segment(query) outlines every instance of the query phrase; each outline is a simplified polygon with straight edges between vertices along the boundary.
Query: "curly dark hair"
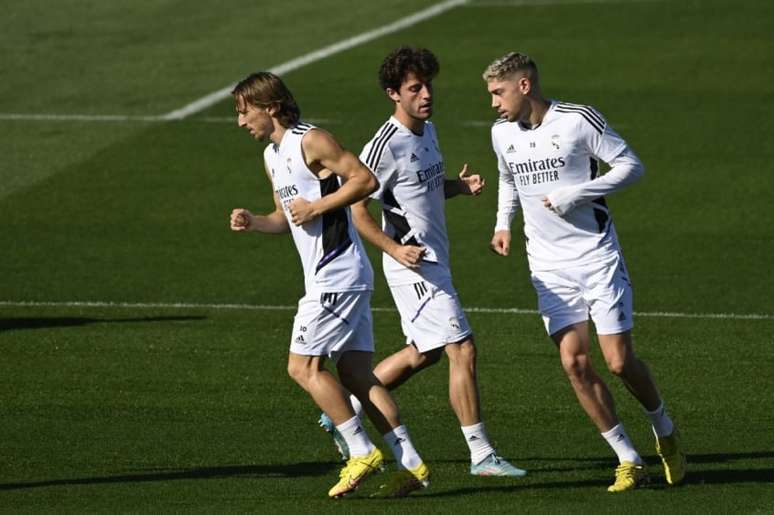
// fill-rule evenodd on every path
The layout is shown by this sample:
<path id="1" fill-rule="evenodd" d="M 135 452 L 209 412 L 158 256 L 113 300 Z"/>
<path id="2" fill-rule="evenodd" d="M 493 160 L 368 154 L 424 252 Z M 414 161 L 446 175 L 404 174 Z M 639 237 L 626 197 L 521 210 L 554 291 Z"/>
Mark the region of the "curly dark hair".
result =
<path id="1" fill-rule="evenodd" d="M 398 91 L 409 73 L 414 73 L 420 80 L 430 81 L 436 77 L 440 69 L 439 61 L 429 49 L 402 46 L 389 54 L 384 60 L 379 70 L 379 84 L 383 90 L 390 89 Z"/>

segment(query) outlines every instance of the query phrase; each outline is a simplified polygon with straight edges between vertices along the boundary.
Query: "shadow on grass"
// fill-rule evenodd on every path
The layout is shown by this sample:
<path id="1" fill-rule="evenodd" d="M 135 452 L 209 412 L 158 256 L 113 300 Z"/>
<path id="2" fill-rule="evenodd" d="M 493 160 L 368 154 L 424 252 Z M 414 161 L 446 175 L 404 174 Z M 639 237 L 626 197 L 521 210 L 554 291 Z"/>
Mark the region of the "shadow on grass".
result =
<path id="1" fill-rule="evenodd" d="M 185 469 L 159 469 L 138 473 L 99 477 L 89 477 L 9 483 L 0 483 L 0 491 L 16 490 L 69 485 L 87 485 L 203 479 L 219 479 L 236 477 L 251 478 L 300 478 L 327 475 L 342 465 L 332 462 L 307 462 L 295 464 L 261 465 L 239 465 Z M 565 481 L 541 481 L 539 476 L 550 473 L 584 469 L 609 469 L 613 472 L 610 458 L 547 458 L 531 457 L 520 460 L 526 462 L 562 461 L 567 462 L 590 462 L 594 464 L 579 467 L 545 468 L 531 469 L 527 478 L 486 478 L 485 481 L 496 481 L 501 484 L 480 485 L 443 491 L 430 491 L 421 493 L 421 497 L 445 497 L 492 493 L 505 493 L 523 490 L 547 490 L 569 488 L 605 488 L 611 481 L 607 479 L 572 479 Z M 774 452 L 700 454 L 689 457 L 689 471 L 685 485 L 749 483 L 774 483 L 774 468 L 714 469 L 691 470 L 690 464 L 714 464 L 737 460 L 752 460 L 774 458 Z M 646 488 L 652 490 L 670 489 L 659 477 L 660 472 L 654 472 L 652 484 Z M 434 463 L 468 463 L 461 460 L 433 460 Z M 506 480 L 513 484 L 502 484 Z"/>
<path id="2" fill-rule="evenodd" d="M 62 327 L 74 327 L 83 326 L 91 324 L 110 323 L 139 323 L 186 321 L 205 320 L 206 316 L 158 316 L 156 317 L 114 318 L 59 317 L 13 318 L 4 318 L 0 319 L 0 332 L 5 331 L 33 329 L 40 329 Z"/>
<path id="3" fill-rule="evenodd" d="M 136 473 L 99 477 L 90 477 L 22 482 L 14 483 L 0 483 L 0 491 L 7 490 L 15 490 L 68 485 L 90 485 L 120 483 L 149 482 L 200 479 L 218 479 L 234 477 L 298 478 L 324 475 L 342 466 L 338 463 L 324 462 L 309 462 L 307 463 L 271 465 L 240 465 L 183 469 L 162 469 L 151 472 Z"/>
<path id="4" fill-rule="evenodd" d="M 513 484 L 480 485 L 437 492 L 429 491 L 420 495 L 428 497 L 443 497 L 462 496 L 480 493 L 507 493 L 522 490 L 546 490 L 566 488 L 607 488 L 612 478 L 612 469 L 615 465 L 615 460 L 609 457 L 595 458 L 564 458 L 524 457 L 512 462 L 523 467 L 531 463 L 564 462 L 566 466 L 553 466 L 534 468 L 526 467 L 529 471 L 527 478 L 491 478 L 496 482 L 513 481 Z M 689 468 L 684 485 L 726 484 L 743 483 L 774 483 L 774 468 L 736 468 L 720 469 L 704 468 L 708 465 L 729 463 L 734 461 L 745 460 L 745 466 L 750 466 L 750 461 L 774 459 L 774 451 L 758 452 L 699 454 L 688 456 Z M 541 481 L 539 476 L 552 473 L 595 469 L 609 469 L 611 473 L 611 479 L 571 479 L 566 481 Z M 664 482 L 657 456 L 649 456 L 645 459 L 650 465 L 652 483 L 646 488 L 650 490 L 667 490 L 673 488 Z M 458 460 L 433 460 L 437 463 L 463 463 Z M 702 466 L 700 470 L 692 469 L 691 465 Z M 580 463 L 579 467 L 572 463 Z"/>

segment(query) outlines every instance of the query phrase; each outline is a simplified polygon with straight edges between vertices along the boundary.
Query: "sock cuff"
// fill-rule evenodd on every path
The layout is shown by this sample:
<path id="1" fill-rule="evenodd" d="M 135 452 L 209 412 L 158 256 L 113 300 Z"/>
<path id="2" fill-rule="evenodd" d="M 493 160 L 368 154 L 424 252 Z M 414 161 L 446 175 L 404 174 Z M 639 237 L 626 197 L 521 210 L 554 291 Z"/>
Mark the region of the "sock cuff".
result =
<path id="1" fill-rule="evenodd" d="M 384 434 L 383 437 L 385 440 L 392 439 L 394 440 L 396 437 L 405 438 L 409 435 L 405 425 L 395 426 L 390 432 Z"/>
<path id="2" fill-rule="evenodd" d="M 467 426 L 461 426 L 461 429 L 464 434 L 466 434 L 478 431 L 484 431 L 485 427 L 483 422 L 479 422 L 479 423 Z"/>
<path id="3" fill-rule="evenodd" d="M 344 422 L 336 426 L 336 429 L 342 432 L 347 430 L 360 423 L 359 419 L 356 415 Z"/>
<path id="4" fill-rule="evenodd" d="M 650 416 L 654 416 L 658 415 L 665 409 L 665 405 L 662 399 L 659 405 L 655 410 L 651 411 L 649 411 L 643 407 L 644 410 L 646 414 Z"/>
<path id="5" fill-rule="evenodd" d="M 606 439 L 620 432 L 625 432 L 623 426 L 623 424 L 619 422 L 618 424 L 609 430 L 600 434 Z"/>

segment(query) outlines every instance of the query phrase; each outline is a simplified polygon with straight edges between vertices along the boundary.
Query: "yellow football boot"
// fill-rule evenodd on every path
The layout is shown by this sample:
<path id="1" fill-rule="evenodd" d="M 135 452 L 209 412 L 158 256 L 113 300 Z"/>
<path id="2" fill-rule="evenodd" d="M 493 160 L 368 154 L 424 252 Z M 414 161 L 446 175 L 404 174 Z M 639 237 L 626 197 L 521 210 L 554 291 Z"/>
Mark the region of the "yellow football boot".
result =
<path id="1" fill-rule="evenodd" d="M 643 486 L 649 482 L 648 474 L 643 464 L 637 464 L 628 461 L 624 461 L 615 469 L 615 482 L 608 487 L 607 491 L 614 493 L 628 491 Z"/>
<path id="2" fill-rule="evenodd" d="M 350 458 L 340 472 L 340 478 L 337 484 L 332 487 L 328 493 L 329 497 L 334 498 L 341 497 L 355 490 L 368 476 L 377 471 L 382 470 L 383 456 L 381 452 L 378 448 L 374 448 L 372 452 L 366 456 Z"/>
<path id="3" fill-rule="evenodd" d="M 657 437 L 656 442 L 656 449 L 657 453 L 661 459 L 664 469 L 666 480 L 669 485 L 676 485 L 682 482 L 686 474 L 687 462 L 686 458 L 680 447 L 680 438 L 679 433 L 675 427 L 672 435 L 665 437 Z"/>
<path id="4" fill-rule="evenodd" d="M 412 492 L 429 486 L 429 469 L 423 462 L 414 469 L 405 469 L 396 471 L 389 476 L 387 482 L 379 487 L 378 491 L 371 495 L 372 498 L 393 498 L 404 497 Z"/>

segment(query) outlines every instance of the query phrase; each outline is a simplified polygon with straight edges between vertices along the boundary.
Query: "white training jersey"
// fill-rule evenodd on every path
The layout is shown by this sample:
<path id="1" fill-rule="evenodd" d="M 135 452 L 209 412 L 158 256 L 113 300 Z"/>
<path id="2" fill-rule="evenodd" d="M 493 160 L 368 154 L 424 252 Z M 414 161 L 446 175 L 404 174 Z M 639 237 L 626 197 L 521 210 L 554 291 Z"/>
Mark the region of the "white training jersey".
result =
<path id="1" fill-rule="evenodd" d="M 445 221 L 445 201 L 444 184 L 446 179 L 443 160 L 438 143 L 434 125 L 425 121 L 423 133 L 419 135 L 412 132 L 393 116 L 377 132 L 373 139 L 366 144 L 359 158 L 373 171 L 380 183 L 379 189 L 370 196 L 380 200 L 382 207 L 383 231 L 399 244 L 419 245 L 425 248 L 425 254 L 419 270 L 409 269 L 392 258 L 387 253 L 383 253 L 383 268 L 388 284 L 395 285 L 416 283 L 429 278 L 433 283 L 443 277 L 450 277 L 449 266 L 449 247 Z"/>
<path id="2" fill-rule="evenodd" d="M 509 200 L 522 206 L 528 259 L 531 271 L 553 270 L 590 262 L 608 260 L 620 251 L 617 236 L 604 197 L 579 205 L 561 217 L 544 206 L 542 199 L 557 188 L 587 182 L 598 176 L 599 160 L 608 163 L 628 149 L 626 142 L 609 127 L 604 117 L 591 107 L 552 101 L 540 125 L 532 128 L 525 127 L 521 123 L 499 120 L 492 126 L 492 145 L 497 156 L 500 175 L 500 211 Z M 508 188 L 514 197 L 508 200 Z M 503 221 L 498 221 L 498 229 L 502 228 Z"/>
<path id="3" fill-rule="evenodd" d="M 307 166 L 302 151 L 301 143 L 304 135 L 315 127 L 302 122 L 286 130 L 279 145 L 271 143 L 264 151 L 264 160 L 271 175 L 274 191 L 279 198 L 290 226 L 291 233 L 303 265 L 306 294 L 360 290 L 372 290 L 373 272 L 369 261 L 352 222 L 349 206 L 325 213 L 300 226 L 292 224 L 288 206 L 295 198 L 301 197 L 311 202 L 340 189 L 339 177 L 333 174 L 324 179 L 318 178 Z"/>

